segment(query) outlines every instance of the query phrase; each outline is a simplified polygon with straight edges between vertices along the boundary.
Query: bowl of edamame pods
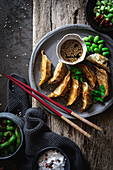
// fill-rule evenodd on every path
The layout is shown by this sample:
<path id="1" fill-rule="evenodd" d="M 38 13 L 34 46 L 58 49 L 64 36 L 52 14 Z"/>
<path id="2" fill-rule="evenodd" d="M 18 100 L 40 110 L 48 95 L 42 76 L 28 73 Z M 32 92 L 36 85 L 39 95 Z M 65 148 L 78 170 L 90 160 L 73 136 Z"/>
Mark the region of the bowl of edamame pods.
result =
<path id="1" fill-rule="evenodd" d="M 88 22 L 91 26 L 92 27 L 96 30 L 100 32 L 108 33 L 112 31 L 113 31 L 113 0 L 97 0 L 91 1 L 93 0 L 88 0 L 86 4 L 86 18 Z"/>
<path id="2" fill-rule="evenodd" d="M 22 145 L 23 141 L 22 123 L 22 119 L 21 121 L 20 118 L 13 114 L 9 113 L 0 113 L 0 159 L 6 159 L 10 158 L 16 154 L 20 149 Z"/>

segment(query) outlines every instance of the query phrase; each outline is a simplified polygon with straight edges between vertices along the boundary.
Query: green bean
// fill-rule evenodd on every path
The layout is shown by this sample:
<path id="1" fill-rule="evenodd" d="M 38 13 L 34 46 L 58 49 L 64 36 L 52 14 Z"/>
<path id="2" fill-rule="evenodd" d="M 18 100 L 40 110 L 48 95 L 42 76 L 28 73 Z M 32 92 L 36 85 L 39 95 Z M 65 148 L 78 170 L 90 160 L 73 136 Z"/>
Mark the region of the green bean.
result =
<path id="1" fill-rule="evenodd" d="M 104 40 L 99 40 L 97 43 L 99 44 L 104 43 Z"/>
<path id="2" fill-rule="evenodd" d="M 94 43 L 97 43 L 99 40 L 99 36 L 95 36 L 94 39 Z"/>
<path id="3" fill-rule="evenodd" d="M 102 49 L 103 52 L 109 51 L 110 50 L 106 47 L 105 47 L 103 48 Z"/>
<path id="4" fill-rule="evenodd" d="M 100 53 L 100 50 L 98 48 L 94 48 L 94 52 L 99 53 Z"/>
<path id="5" fill-rule="evenodd" d="M 101 50 L 102 49 L 104 45 L 103 44 L 99 44 L 99 49 Z"/>
<path id="6" fill-rule="evenodd" d="M 14 127 L 12 126 L 8 126 L 7 125 L 6 130 L 11 131 L 15 130 L 14 129 Z"/>
<path id="7" fill-rule="evenodd" d="M 108 51 L 104 52 L 103 51 L 103 56 L 107 56 L 111 53 Z"/>
<path id="8" fill-rule="evenodd" d="M 0 149 L 2 149 L 7 147 L 13 143 L 14 143 L 15 139 L 16 141 L 16 136 L 14 135 L 12 135 L 9 140 L 1 144 L 0 145 Z"/>

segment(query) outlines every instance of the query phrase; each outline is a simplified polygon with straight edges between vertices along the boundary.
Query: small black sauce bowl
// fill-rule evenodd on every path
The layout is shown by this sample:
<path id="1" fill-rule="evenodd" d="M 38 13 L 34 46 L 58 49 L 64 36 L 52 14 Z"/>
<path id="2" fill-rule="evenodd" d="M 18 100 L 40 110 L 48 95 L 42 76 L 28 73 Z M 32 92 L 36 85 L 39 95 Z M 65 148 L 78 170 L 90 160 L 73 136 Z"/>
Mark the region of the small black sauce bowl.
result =
<path id="1" fill-rule="evenodd" d="M 104 27 L 106 26 L 104 26 L 100 27 L 99 24 L 100 23 L 98 23 L 94 20 L 95 14 L 93 11 L 94 8 L 96 4 L 97 0 L 87 0 L 85 10 L 86 18 L 91 27 L 97 31 L 103 33 L 109 33 L 113 31 L 113 25 L 111 26 Z"/>
<path id="2" fill-rule="evenodd" d="M 63 150 L 57 147 L 47 147 L 43 149 L 36 154 L 33 160 L 32 165 L 32 170 L 37 170 L 38 169 L 37 164 L 37 162 L 41 155 L 42 156 L 46 151 L 51 150 L 57 150 L 59 152 L 65 157 L 66 161 L 65 166 L 65 170 L 70 170 L 70 162 L 67 156 Z"/>
<path id="3" fill-rule="evenodd" d="M 4 157 L 1 157 L 0 155 L 0 160 L 4 160 L 9 159 L 16 155 L 21 148 L 23 143 L 23 134 L 22 130 L 24 123 L 21 118 L 11 113 L 6 112 L 2 112 L 1 114 L 0 112 L 0 119 L 8 119 L 15 123 L 18 127 L 20 131 L 21 135 L 21 141 L 19 146 L 15 152 L 8 156 Z"/>

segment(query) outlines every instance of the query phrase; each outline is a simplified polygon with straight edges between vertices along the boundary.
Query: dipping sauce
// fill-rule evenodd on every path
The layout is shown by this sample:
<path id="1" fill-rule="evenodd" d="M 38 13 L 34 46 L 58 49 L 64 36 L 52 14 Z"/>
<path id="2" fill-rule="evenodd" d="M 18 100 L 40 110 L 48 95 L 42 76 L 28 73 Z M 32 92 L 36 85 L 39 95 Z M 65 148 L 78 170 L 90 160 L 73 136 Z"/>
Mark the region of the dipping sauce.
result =
<path id="1" fill-rule="evenodd" d="M 45 152 L 38 160 L 37 165 L 38 163 L 38 169 L 36 170 L 64 170 L 65 165 L 66 161 L 66 160 L 65 156 L 60 153 L 59 151 L 55 150 L 49 150 Z"/>
<path id="2" fill-rule="evenodd" d="M 76 61 L 82 56 L 83 50 L 82 46 L 79 41 L 71 39 L 70 40 L 66 40 L 62 45 L 61 48 L 60 53 L 63 59 L 69 62 L 73 62 Z"/>

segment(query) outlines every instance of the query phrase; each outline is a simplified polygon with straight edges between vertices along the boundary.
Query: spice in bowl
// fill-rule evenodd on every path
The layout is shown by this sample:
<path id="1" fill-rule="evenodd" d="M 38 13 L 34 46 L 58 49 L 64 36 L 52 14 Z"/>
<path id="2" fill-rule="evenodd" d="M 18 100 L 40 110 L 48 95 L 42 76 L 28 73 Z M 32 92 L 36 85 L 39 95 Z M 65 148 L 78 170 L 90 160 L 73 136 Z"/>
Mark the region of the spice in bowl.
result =
<path id="1" fill-rule="evenodd" d="M 73 40 L 69 39 L 71 40 L 67 40 L 62 44 L 60 54 L 61 52 L 61 56 L 62 56 L 64 60 L 71 62 L 77 61 L 79 57 L 80 58 L 82 56 L 83 50 L 82 46 L 79 41 L 75 40 L 71 39 Z"/>

